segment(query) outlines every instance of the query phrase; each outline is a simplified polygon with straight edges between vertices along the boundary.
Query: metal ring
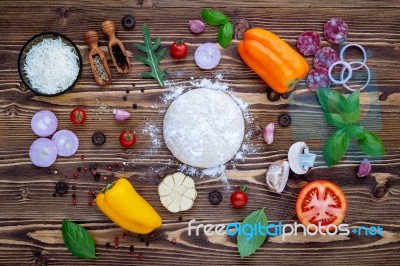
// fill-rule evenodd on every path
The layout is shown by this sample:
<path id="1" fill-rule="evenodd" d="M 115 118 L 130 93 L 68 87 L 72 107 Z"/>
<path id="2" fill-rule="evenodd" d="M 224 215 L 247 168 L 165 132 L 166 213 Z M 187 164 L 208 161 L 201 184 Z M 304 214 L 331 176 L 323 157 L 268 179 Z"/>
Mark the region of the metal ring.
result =
<path id="1" fill-rule="evenodd" d="M 363 55 L 363 61 L 351 61 L 354 62 L 359 62 L 365 64 L 367 59 L 366 51 L 365 50 L 361 45 L 353 43 L 345 45 L 341 50 L 339 56 L 340 60 L 344 61 L 344 53 L 347 48 L 353 46 L 358 48 L 362 51 Z M 354 68 L 351 69 L 353 70 L 358 70 L 362 68 L 363 66 L 364 65 L 360 65 L 360 67 Z"/>
<path id="2" fill-rule="evenodd" d="M 351 79 L 352 75 L 352 68 L 350 64 L 344 61 L 337 61 L 333 63 L 329 68 L 328 74 L 331 81 L 335 84 L 343 84 L 347 82 Z M 341 77 L 341 80 L 337 80 L 332 77 L 332 70 L 336 65 L 340 65 L 339 64 L 343 65 L 344 67 L 348 69 L 348 75 L 344 81 Z M 342 70 L 343 72 L 343 69 Z"/>

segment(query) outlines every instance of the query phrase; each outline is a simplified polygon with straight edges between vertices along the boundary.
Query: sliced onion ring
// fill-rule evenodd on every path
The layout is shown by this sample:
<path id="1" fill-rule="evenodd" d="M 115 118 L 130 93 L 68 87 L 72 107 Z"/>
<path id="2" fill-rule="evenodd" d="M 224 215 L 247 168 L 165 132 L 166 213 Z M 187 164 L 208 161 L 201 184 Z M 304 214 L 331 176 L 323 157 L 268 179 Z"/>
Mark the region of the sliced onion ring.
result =
<path id="1" fill-rule="evenodd" d="M 58 155 L 63 156 L 71 156 L 76 153 L 77 150 L 79 145 L 79 141 L 77 137 L 72 131 L 68 130 L 60 130 L 53 135 L 52 140 L 56 146 Z"/>
<path id="2" fill-rule="evenodd" d="M 212 69 L 218 65 L 220 61 L 221 57 L 221 53 L 217 45 L 216 45 L 212 43 L 204 43 L 197 48 L 195 54 L 195 61 L 198 66 L 203 69 L 208 70 Z"/>
<path id="3" fill-rule="evenodd" d="M 369 67 L 364 63 L 359 61 L 352 61 L 354 62 L 349 62 L 350 65 L 356 64 L 360 64 L 361 66 L 362 67 L 354 68 L 352 69 L 357 69 L 357 70 L 363 67 L 367 70 L 367 80 L 364 85 L 360 88 L 358 89 L 354 89 L 350 87 L 346 84 L 346 82 L 342 84 L 347 90 L 352 91 L 360 90 L 360 91 L 364 89 L 368 86 L 369 82 L 370 82 L 371 74 Z M 346 69 L 347 68 L 343 68 L 341 71 L 340 75 L 340 79 L 343 80 L 344 73 Z"/>
<path id="4" fill-rule="evenodd" d="M 39 136 L 42 137 L 46 137 L 52 135 L 56 130 L 58 125 L 58 121 L 57 118 L 54 113 L 48 110 L 43 110 L 38 112 L 32 117 L 31 122 L 31 127 L 34 133 Z"/>
<path id="5" fill-rule="evenodd" d="M 340 60 L 345 61 L 344 58 L 344 53 L 346 49 L 353 46 L 358 48 L 362 51 L 363 55 L 363 61 L 351 61 L 353 62 L 362 63 L 359 67 L 353 68 L 351 69 L 354 70 L 358 70 L 362 68 L 365 64 L 367 59 L 367 55 L 365 50 L 361 45 L 353 43 L 345 45 L 341 50 L 339 56 Z"/>
<path id="6" fill-rule="evenodd" d="M 352 75 L 352 68 L 350 64 L 344 61 L 336 61 L 329 67 L 328 74 L 331 81 L 335 84 L 343 84 L 347 82 L 351 79 Z M 343 80 L 342 78 L 339 80 L 334 79 L 332 76 L 332 71 L 335 66 L 340 64 L 342 65 L 346 68 L 344 69 L 348 69 L 348 76 Z"/>
<path id="7" fill-rule="evenodd" d="M 31 144 L 29 154 L 31 162 L 35 165 L 39 167 L 48 167 L 52 165 L 55 161 L 57 157 L 57 149 L 54 143 L 50 140 L 46 138 L 39 138 L 36 140 Z"/>

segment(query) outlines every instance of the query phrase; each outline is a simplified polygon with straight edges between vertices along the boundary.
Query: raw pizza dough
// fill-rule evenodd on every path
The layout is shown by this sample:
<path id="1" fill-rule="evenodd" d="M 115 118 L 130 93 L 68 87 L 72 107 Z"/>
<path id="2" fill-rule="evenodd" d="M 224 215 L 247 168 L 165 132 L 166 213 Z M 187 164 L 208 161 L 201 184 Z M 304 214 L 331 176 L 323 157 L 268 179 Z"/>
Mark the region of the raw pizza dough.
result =
<path id="1" fill-rule="evenodd" d="M 243 140 L 245 128 L 243 115 L 241 110 L 234 100 L 228 95 L 223 92 L 209 89 L 194 89 L 184 94 L 178 98 L 171 104 L 166 113 L 164 120 L 163 132 L 165 141 L 168 148 L 177 159 L 184 163 L 194 167 L 205 168 L 211 168 L 223 164 L 233 158 L 240 148 Z"/>

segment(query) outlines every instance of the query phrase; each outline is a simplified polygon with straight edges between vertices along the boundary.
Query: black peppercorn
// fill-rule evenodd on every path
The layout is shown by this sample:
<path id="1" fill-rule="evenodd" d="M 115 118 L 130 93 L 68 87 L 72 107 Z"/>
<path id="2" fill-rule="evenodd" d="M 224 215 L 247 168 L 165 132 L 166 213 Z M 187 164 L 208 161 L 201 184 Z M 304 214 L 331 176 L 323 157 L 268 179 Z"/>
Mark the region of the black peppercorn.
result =
<path id="1" fill-rule="evenodd" d="M 76 194 L 72 194 L 72 198 L 76 198 Z"/>
<path id="2" fill-rule="evenodd" d="M 108 241 L 106 244 L 106 248 L 109 248 L 110 247 L 110 243 Z"/>
<path id="3" fill-rule="evenodd" d="M 126 101 L 127 101 L 127 96 L 123 96 L 123 100 Z"/>
<path id="4" fill-rule="evenodd" d="M 134 109 L 137 109 L 138 105 L 136 103 L 132 105 L 133 110 Z"/>

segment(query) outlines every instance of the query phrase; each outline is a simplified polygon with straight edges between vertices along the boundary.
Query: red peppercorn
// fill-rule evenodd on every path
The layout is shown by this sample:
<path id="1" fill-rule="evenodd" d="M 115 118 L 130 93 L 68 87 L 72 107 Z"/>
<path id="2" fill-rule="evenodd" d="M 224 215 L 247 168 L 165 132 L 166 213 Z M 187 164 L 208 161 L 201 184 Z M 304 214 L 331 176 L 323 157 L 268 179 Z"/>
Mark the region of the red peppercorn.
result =
<path id="1" fill-rule="evenodd" d="M 85 173 L 88 169 L 88 167 L 86 166 L 85 167 L 84 165 L 83 170 Z"/>
<path id="2" fill-rule="evenodd" d="M 108 166 L 108 168 L 107 168 L 110 172 L 112 170 L 112 166 Z"/>
<path id="3" fill-rule="evenodd" d="M 93 202 L 92 201 L 88 201 L 88 205 L 91 206 L 92 206 Z"/>
<path id="4" fill-rule="evenodd" d="M 137 255 L 137 259 L 142 260 L 143 258 L 142 253 L 139 253 L 138 257 Z"/>
<path id="5" fill-rule="evenodd" d="M 72 201 L 72 205 L 76 205 L 77 203 L 76 199 L 73 199 Z"/>
<path id="6" fill-rule="evenodd" d="M 96 176 L 97 172 L 98 171 L 93 170 L 92 173 L 93 176 Z"/>
<path id="7" fill-rule="evenodd" d="M 173 237 L 172 242 L 174 244 L 176 244 L 176 239 L 177 238 Z"/>
<path id="8" fill-rule="evenodd" d="M 129 236 L 127 235 L 129 234 L 125 233 L 122 235 L 123 239 L 125 239 Z"/>
<path id="9" fill-rule="evenodd" d="M 117 237 L 115 237 L 115 243 L 117 244 L 119 240 L 119 238 Z"/>
<path id="10" fill-rule="evenodd" d="M 73 175 L 73 176 L 75 179 L 78 178 L 78 172 L 74 172 Z"/>
<path id="11" fill-rule="evenodd" d="M 153 238 L 154 236 L 154 234 L 152 232 L 150 235 L 150 238 Z"/>
<path id="12" fill-rule="evenodd" d="M 115 249 L 118 249 L 119 247 L 118 243 L 117 245 L 116 243 L 114 246 Z"/>
<path id="13" fill-rule="evenodd" d="M 84 160 L 85 156 L 84 158 L 84 155 L 81 155 L 80 159 L 81 157 L 81 160 Z"/>
<path id="14" fill-rule="evenodd" d="M 93 191 L 88 191 L 88 195 L 93 195 Z"/>
<path id="15" fill-rule="evenodd" d="M 133 249 L 132 251 L 131 249 L 129 253 L 131 254 L 129 255 L 131 255 L 135 254 L 134 253 Z"/>
<path id="16" fill-rule="evenodd" d="M 119 162 L 115 162 L 114 165 L 117 167 L 119 167 L 120 163 Z"/>

